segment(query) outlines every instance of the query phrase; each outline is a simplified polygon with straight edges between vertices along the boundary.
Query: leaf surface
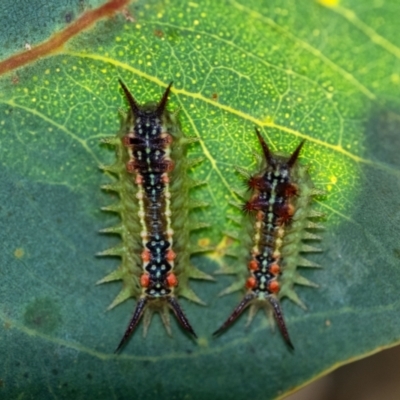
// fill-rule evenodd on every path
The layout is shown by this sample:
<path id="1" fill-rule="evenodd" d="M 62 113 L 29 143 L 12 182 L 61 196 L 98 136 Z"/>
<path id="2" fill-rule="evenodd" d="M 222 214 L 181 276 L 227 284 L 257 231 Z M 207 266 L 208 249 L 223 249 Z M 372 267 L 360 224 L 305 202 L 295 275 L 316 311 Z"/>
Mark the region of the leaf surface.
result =
<path id="1" fill-rule="evenodd" d="M 124 8 L 121 0 L 114 15 L 95 20 L 58 47 L 41 56 L 8 69 L 0 78 L 0 219 L 2 251 L 0 257 L 0 349 L 3 361 L 0 370 L 0 393 L 6 398 L 57 398 L 64 399 L 113 398 L 233 398 L 273 399 L 282 396 L 337 366 L 398 343 L 400 335 L 400 263 L 399 227 L 400 219 L 399 127 L 400 44 L 395 17 L 399 7 L 394 0 L 371 4 L 350 1 L 322 0 L 318 2 L 239 0 L 185 2 L 156 0 L 135 2 Z M 133 311 L 133 299 L 105 314 L 105 309 L 122 287 L 120 282 L 95 287 L 95 282 L 117 267 L 118 259 L 96 258 L 95 254 L 120 241 L 96 232 L 115 223 L 116 218 L 99 210 L 114 200 L 99 187 L 111 180 L 97 166 L 113 162 L 114 153 L 100 144 L 100 139 L 119 132 L 118 110 L 126 107 L 117 79 L 125 81 L 139 103 L 157 99 L 170 81 L 174 82 L 169 108 L 179 108 L 184 132 L 201 140 L 190 149 L 190 157 L 205 156 L 205 161 L 193 170 L 193 178 L 207 180 L 207 185 L 197 189 L 193 198 L 210 202 L 210 206 L 198 212 L 200 220 L 212 223 L 212 229 L 196 233 L 196 242 L 216 246 L 216 251 L 192 261 L 209 274 L 230 259 L 223 256 L 229 245 L 222 232 L 231 227 L 226 216 L 234 211 L 229 202 L 237 200 L 234 190 L 243 184 L 234 166 L 255 169 L 254 150 L 259 151 L 254 128 L 258 127 L 274 151 L 290 152 L 305 138 L 302 162 L 309 165 L 314 184 L 327 193 L 315 206 L 326 213 L 322 253 L 307 257 L 325 268 L 301 271 L 304 276 L 319 285 L 319 289 L 299 287 L 295 290 L 309 308 L 304 311 L 286 299 L 281 303 L 296 351 L 289 351 L 279 334 L 272 333 L 263 314 L 246 329 L 244 317 L 217 339 L 210 334 L 223 322 L 239 299 L 240 293 L 218 298 L 217 294 L 235 280 L 235 276 L 218 276 L 217 283 L 193 282 L 194 289 L 209 305 L 205 307 L 181 301 L 200 338 L 195 343 L 172 321 L 173 337 L 168 337 L 158 317 L 154 319 L 145 340 L 138 329 L 121 355 L 113 354 Z M 107 2 L 58 2 L 50 11 L 37 0 L 27 9 L 9 0 L 0 7 L 0 14 L 8 14 L 8 29 L 0 28 L 3 64 L 29 43 L 33 48 L 53 39 Z"/>

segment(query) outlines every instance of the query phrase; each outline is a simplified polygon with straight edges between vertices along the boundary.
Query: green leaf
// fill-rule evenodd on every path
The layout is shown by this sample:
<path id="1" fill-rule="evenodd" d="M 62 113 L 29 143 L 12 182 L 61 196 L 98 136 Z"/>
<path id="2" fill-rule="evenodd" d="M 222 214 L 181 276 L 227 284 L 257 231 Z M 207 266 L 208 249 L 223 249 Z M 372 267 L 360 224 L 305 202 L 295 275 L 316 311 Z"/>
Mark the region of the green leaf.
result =
<path id="1" fill-rule="evenodd" d="M 108 2 L 118 12 L 77 33 L 62 47 L 51 47 L 37 59 L 35 47 L 78 24 L 83 12 L 95 14 L 100 2 L 57 2 L 49 9 L 35 1 L 27 8 L 8 0 L 0 6 L 0 16 L 8 15 L 7 26 L 0 27 L 1 48 L 0 111 L 0 220 L 2 251 L 0 257 L 0 353 L 0 394 L 5 398 L 184 398 L 240 398 L 269 399 L 280 397 L 342 364 L 397 344 L 400 337 L 400 275 L 399 212 L 400 47 L 394 1 L 367 4 L 353 0 L 328 0 L 301 2 L 295 0 L 137 1 L 124 10 L 123 0 Z M 174 82 L 169 108 L 179 108 L 184 132 L 201 140 L 190 149 L 190 157 L 205 156 L 205 161 L 193 169 L 193 179 L 207 180 L 207 185 L 196 188 L 195 199 L 209 202 L 211 206 L 198 212 L 202 221 L 212 223 L 212 230 L 196 232 L 198 244 L 218 246 L 216 252 L 193 259 L 193 263 L 209 274 L 230 259 L 222 256 L 229 250 L 224 231 L 233 228 L 226 216 L 234 212 L 230 202 L 239 200 L 234 190 L 242 185 L 236 166 L 255 170 L 253 151 L 260 152 L 253 129 L 258 126 L 274 151 L 290 152 L 303 139 L 307 139 L 301 161 L 309 165 L 314 184 L 327 193 L 315 207 L 326 213 L 323 252 L 308 257 L 324 269 L 302 269 L 302 275 L 319 285 L 318 289 L 300 286 L 295 290 L 309 309 L 305 311 L 286 299 L 281 303 L 295 349 L 291 353 L 278 333 L 273 334 L 261 312 L 247 329 L 244 317 L 217 339 L 211 336 L 237 303 L 240 293 L 218 298 L 217 294 L 236 280 L 235 276 L 218 276 L 218 283 L 194 282 L 191 286 L 208 304 L 207 308 L 182 300 L 182 304 L 199 337 L 197 342 L 185 335 L 173 320 L 173 337 L 168 337 L 158 317 L 154 318 L 145 340 L 137 330 L 120 356 L 113 353 L 133 312 L 134 300 L 129 300 L 108 313 L 104 311 L 121 288 L 119 281 L 96 287 L 94 283 L 116 268 L 118 259 L 96 258 L 95 254 L 120 242 L 97 232 L 116 223 L 116 218 L 99 210 L 112 202 L 112 196 L 99 189 L 111 180 L 97 166 L 112 163 L 115 154 L 100 144 L 100 139 L 119 132 L 118 110 L 126 107 L 116 79 L 122 78 L 140 103 L 157 99 L 170 81 Z M 22 50 L 27 54 L 9 59 Z M 72 11 L 72 22 L 64 17 Z M 33 50 L 23 50 L 26 42 Z"/>

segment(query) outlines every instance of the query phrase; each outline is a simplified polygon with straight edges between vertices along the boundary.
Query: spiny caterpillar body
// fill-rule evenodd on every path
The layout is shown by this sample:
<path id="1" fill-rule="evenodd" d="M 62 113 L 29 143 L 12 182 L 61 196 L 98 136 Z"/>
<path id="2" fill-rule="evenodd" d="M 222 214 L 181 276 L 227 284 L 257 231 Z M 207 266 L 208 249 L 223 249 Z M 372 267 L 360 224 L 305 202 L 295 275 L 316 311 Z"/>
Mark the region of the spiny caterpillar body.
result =
<path id="1" fill-rule="evenodd" d="M 247 184 L 251 194 L 249 199 L 241 208 L 247 214 L 244 218 L 251 221 L 251 227 L 244 221 L 245 231 L 240 237 L 244 249 L 252 249 L 238 256 L 247 260 L 246 294 L 230 316 L 214 334 L 218 334 L 233 323 L 249 305 L 250 307 L 249 323 L 260 307 L 265 308 L 269 315 L 273 315 L 284 338 L 289 346 L 293 348 L 281 309 L 279 299 L 286 296 L 305 309 L 304 304 L 293 289 L 294 284 L 317 286 L 296 272 L 297 266 L 317 267 L 317 265 L 301 257 L 300 252 L 319 251 L 319 249 L 305 244 L 303 240 L 319 240 L 318 236 L 305 229 L 320 229 L 322 227 L 309 218 L 322 217 L 322 213 L 311 210 L 312 197 L 324 193 L 314 188 L 306 167 L 299 165 L 298 158 L 304 142 L 303 140 L 289 157 L 272 154 L 267 144 L 258 130 L 255 130 L 263 151 L 264 159 L 261 164 L 259 172 L 251 177 L 245 170 L 237 169 L 248 179 Z M 234 284 L 222 292 L 222 294 L 230 293 L 243 287 L 243 280 Z M 235 268 L 225 268 L 221 272 L 236 273 Z M 229 236 L 239 239 L 237 233 L 227 232 Z"/>
<path id="2" fill-rule="evenodd" d="M 128 102 L 130 109 L 124 128 L 118 136 L 102 140 L 116 147 L 117 160 L 114 165 L 101 167 L 117 177 L 117 181 L 102 188 L 117 192 L 120 198 L 118 203 L 104 208 L 104 210 L 118 213 L 121 218 L 121 224 L 101 231 L 120 235 L 122 239 L 121 244 L 99 254 L 121 257 L 122 261 L 120 267 L 97 283 L 102 283 L 117 280 L 123 280 L 123 288 L 109 307 L 111 308 L 131 297 L 137 298 L 136 308 L 116 352 L 122 347 L 135 329 L 143 316 L 144 322 L 144 333 L 146 335 L 153 311 L 159 312 L 168 333 L 170 333 L 169 310 L 171 309 L 182 327 L 194 336 L 196 335 L 177 300 L 177 296 L 183 296 L 197 303 L 204 304 L 188 285 L 188 278 L 213 279 L 191 265 L 189 259 L 191 253 L 205 250 L 191 248 L 189 241 L 190 231 L 204 227 L 202 223 L 194 223 L 189 220 L 189 210 L 204 205 L 189 200 L 188 193 L 191 188 L 201 183 L 188 179 L 187 170 L 200 160 L 186 160 L 186 146 L 197 139 L 183 137 L 176 114 L 169 113 L 166 107 L 172 83 L 168 86 L 159 103 L 148 103 L 142 106 L 138 104 L 122 81 L 119 81 Z"/>

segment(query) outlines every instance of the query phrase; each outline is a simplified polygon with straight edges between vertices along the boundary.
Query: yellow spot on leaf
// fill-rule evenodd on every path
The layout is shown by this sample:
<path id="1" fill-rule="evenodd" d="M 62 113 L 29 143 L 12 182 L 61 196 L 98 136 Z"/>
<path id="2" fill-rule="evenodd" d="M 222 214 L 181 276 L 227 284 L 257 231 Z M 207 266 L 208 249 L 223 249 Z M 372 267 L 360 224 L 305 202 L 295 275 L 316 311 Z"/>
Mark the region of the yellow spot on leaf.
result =
<path id="1" fill-rule="evenodd" d="M 332 184 L 336 184 L 337 182 L 337 177 L 336 176 L 332 176 L 330 177 L 330 181 Z"/>
<path id="2" fill-rule="evenodd" d="M 205 247 L 209 246 L 210 242 L 210 239 L 208 238 L 203 238 L 198 241 L 198 245 L 201 247 Z"/>
<path id="3" fill-rule="evenodd" d="M 399 74 L 394 73 L 394 74 L 391 75 L 391 79 L 392 83 L 397 84 L 399 84 L 400 80 L 400 78 Z"/>
<path id="4" fill-rule="evenodd" d="M 215 250 L 208 254 L 208 257 L 213 260 L 217 262 L 221 262 L 221 256 L 222 258 L 225 254 L 228 248 L 232 245 L 233 239 L 225 235 L 215 248 Z"/>
<path id="5" fill-rule="evenodd" d="M 207 338 L 205 337 L 199 337 L 197 341 L 198 345 L 201 347 L 209 347 L 209 343 Z"/>
<path id="6" fill-rule="evenodd" d="M 24 255 L 25 253 L 23 249 L 21 248 L 17 248 L 14 252 L 14 256 L 19 259 L 21 259 Z"/>
<path id="7" fill-rule="evenodd" d="M 319 3 L 327 7 L 334 7 L 338 5 L 340 1 L 341 0 L 317 0 Z"/>

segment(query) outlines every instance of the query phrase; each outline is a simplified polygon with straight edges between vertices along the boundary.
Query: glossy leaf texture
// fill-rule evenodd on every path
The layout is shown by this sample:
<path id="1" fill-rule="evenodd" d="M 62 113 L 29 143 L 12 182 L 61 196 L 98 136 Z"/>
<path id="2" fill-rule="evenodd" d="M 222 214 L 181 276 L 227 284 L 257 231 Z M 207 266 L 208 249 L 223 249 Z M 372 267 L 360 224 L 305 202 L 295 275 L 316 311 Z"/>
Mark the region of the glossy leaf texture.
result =
<path id="1" fill-rule="evenodd" d="M 357 1 L 235 0 L 211 1 L 139 0 L 77 33 L 61 47 L 0 75 L 0 270 L 0 397 L 32 399 L 147 398 L 238 399 L 272 399 L 283 396 L 337 366 L 397 344 L 400 338 L 400 171 L 400 45 L 396 16 L 400 10 L 397 1 L 361 2 Z M 259 128 L 273 151 L 290 152 L 306 138 L 300 162 L 308 165 L 316 186 L 327 193 L 315 206 L 326 213 L 321 253 L 308 257 L 324 267 L 301 272 L 320 288 L 295 287 L 308 309 L 304 311 L 286 299 L 282 305 L 295 350 L 290 352 L 278 333 L 273 333 L 261 312 L 246 329 L 245 316 L 221 336 L 212 339 L 211 333 L 220 326 L 239 299 L 240 293 L 218 298 L 217 294 L 235 280 L 235 276 L 218 276 L 217 283 L 193 282 L 194 290 L 209 304 L 205 307 L 181 300 L 199 338 L 196 343 L 172 321 L 173 337 L 168 337 L 159 318 L 154 318 L 145 340 L 138 329 L 120 356 L 113 353 L 135 308 L 133 299 L 108 312 L 104 311 L 121 288 L 120 282 L 95 287 L 95 282 L 117 267 L 119 260 L 94 256 L 120 240 L 97 232 L 116 223 L 118 218 L 99 210 L 116 199 L 99 188 L 111 180 L 97 166 L 112 163 L 115 154 L 99 140 L 117 133 L 121 126 L 117 110 L 127 108 L 117 80 L 121 77 L 141 104 L 158 98 L 170 81 L 174 81 L 169 107 L 179 109 L 184 132 L 201 140 L 190 148 L 190 157 L 205 156 L 205 161 L 191 171 L 194 178 L 208 181 L 194 192 L 194 198 L 209 202 L 209 207 L 198 211 L 198 217 L 213 227 L 195 234 L 198 245 L 214 245 L 216 250 L 192 261 L 209 274 L 231 259 L 224 255 L 231 245 L 222 232 L 232 228 L 226 215 L 236 213 L 229 202 L 238 200 L 233 189 L 244 187 L 235 166 L 255 169 L 254 151 L 260 151 L 254 129 Z M 36 0 L 27 8 L 8 0 L 0 8 L 1 15 L 7 13 L 8 29 L 0 28 L 3 61 L 21 51 L 28 53 L 103 4 L 99 2 L 56 2 L 50 12 Z"/>

